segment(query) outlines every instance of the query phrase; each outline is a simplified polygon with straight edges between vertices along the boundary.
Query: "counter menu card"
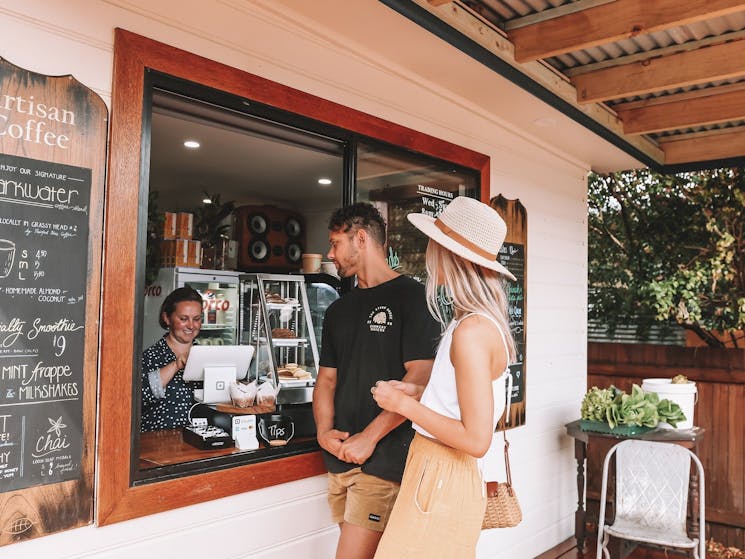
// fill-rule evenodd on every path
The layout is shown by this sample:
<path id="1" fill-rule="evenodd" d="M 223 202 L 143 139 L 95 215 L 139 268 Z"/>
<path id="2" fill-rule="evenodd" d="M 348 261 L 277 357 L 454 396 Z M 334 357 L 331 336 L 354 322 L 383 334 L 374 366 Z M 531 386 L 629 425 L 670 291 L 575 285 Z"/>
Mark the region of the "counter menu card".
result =
<path id="1" fill-rule="evenodd" d="M 83 404 L 82 398 L 90 188 L 92 178 L 90 169 L 8 155 L 0 153 L 0 493 L 75 479 L 81 476 Z"/>

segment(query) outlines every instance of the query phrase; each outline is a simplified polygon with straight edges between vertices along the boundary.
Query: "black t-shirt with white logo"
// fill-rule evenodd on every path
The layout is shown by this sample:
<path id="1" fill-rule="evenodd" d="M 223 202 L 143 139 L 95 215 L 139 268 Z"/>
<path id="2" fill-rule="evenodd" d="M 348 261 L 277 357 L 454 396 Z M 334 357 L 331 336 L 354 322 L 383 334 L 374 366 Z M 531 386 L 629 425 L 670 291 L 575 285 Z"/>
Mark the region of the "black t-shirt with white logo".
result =
<path id="1" fill-rule="evenodd" d="M 406 372 L 404 363 L 408 361 L 433 358 L 440 335 L 440 328 L 427 309 L 424 286 L 407 276 L 399 276 L 382 284 L 369 288 L 356 288 L 332 304 L 326 311 L 323 326 L 322 350 L 320 365 L 337 369 L 337 379 L 334 401 L 335 409 L 334 428 L 354 434 L 361 432 L 381 411 L 372 397 L 370 389 L 377 380 L 402 379 Z M 370 458 L 362 466 L 363 472 L 400 483 L 413 431 L 408 420 L 381 440 Z M 326 467 L 331 473 L 340 473 L 358 466 L 341 461 L 323 450 Z"/>

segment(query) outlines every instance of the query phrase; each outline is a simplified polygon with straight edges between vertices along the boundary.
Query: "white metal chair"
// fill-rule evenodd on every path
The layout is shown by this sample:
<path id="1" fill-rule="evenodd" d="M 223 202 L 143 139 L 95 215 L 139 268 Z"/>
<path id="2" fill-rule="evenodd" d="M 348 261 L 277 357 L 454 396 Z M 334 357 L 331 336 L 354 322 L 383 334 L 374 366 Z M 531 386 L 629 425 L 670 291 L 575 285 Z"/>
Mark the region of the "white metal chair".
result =
<path id="1" fill-rule="evenodd" d="M 704 474 L 702 463 L 694 453 L 679 445 L 669 443 L 632 440 L 622 441 L 612 447 L 605 458 L 603 466 L 596 557 L 600 559 L 603 552 L 605 559 L 611 559 L 607 547 L 609 536 L 629 540 L 692 550 L 694 558 L 705 559 L 705 511 Z M 698 470 L 699 490 L 700 497 L 698 515 L 701 536 L 693 539 L 688 536 L 686 528 L 691 461 Z M 607 487 L 610 461 L 615 454 L 616 460 L 615 520 L 612 525 L 605 525 Z"/>

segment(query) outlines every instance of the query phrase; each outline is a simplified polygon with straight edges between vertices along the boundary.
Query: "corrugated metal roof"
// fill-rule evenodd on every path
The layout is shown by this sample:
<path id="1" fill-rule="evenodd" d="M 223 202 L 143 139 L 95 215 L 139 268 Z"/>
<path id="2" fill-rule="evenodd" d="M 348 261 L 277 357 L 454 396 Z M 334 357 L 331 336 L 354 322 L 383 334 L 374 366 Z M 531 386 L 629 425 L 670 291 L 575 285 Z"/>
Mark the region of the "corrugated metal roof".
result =
<path id="1" fill-rule="evenodd" d="M 571 80 L 575 76 L 607 67 L 615 66 L 687 52 L 735 41 L 745 40 L 745 10 L 708 18 L 697 13 L 698 20 L 686 25 L 675 26 L 579 50 L 564 53 L 541 59 L 545 63 Z M 612 4 L 616 0 L 453 0 L 453 5 L 462 7 L 503 34 L 509 41 L 511 31 L 572 12 L 587 10 L 599 5 Z M 670 96 L 693 92 L 703 92 L 699 95 L 689 94 L 700 97 L 721 93 L 716 88 L 745 83 L 745 60 L 743 66 L 743 75 L 728 79 L 657 90 L 650 93 L 607 99 L 600 102 L 612 110 L 622 104 L 654 99 L 656 104 Z M 682 127 L 644 135 L 655 141 L 683 135 L 715 130 L 745 129 L 745 120 L 737 119 L 692 127 Z M 732 4 L 729 10 L 737 10 L 737 4 Z M 745 157 L 745 150 L 738 156 Z"/>

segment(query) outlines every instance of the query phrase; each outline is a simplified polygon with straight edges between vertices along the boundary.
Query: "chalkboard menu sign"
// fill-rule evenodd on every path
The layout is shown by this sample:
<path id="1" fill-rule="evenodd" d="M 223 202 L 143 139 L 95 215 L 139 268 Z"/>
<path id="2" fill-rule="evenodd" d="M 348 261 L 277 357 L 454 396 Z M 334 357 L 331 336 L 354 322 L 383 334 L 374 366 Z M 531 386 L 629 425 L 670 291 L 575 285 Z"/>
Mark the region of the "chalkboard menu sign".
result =
<path id="1" fill-rule="evenodd" d="M 90 169 L 0 154 L 0 318 L 0 481 L 0 492 L 76 478 L 79 474 L 81 457 L 83 366 L 83 337 L 85 325 L 85 295 L 87 264 L 88 218 L 91 178 Z"/>
<path id="2" fill-rule="evenodd" d="M 371 195 L 385 216 L 388 224 L 388 261 L 390 266 L 420 281 L 426 280 L 425 256 L 427 241 L 426 236 L 418 234 L 406 218 L 407 213 L 420 213 L 436 218 L 458 194 L 459 186 L 433 185 L 416 184 L 384 189 Z M 525 424 L 526 414 L 526 260 L 527 225 L 526 210 L 518 200 L 509 200 L 500 195 L 490 200 L 490 204 L 508 224 L 506 237 L 497 259 L 516 277 L 516 281 L 508 281 L 505 286 L 508 298 L 508 310 L 511 329 L 516 346 L 516 362 L 510 365 L 513 382 L 511 400 L 509 428 Z M 442 310 L 449 317 L 448 306 L 444 302 Z M 499 427 L 506 426 L 503 420 Z"/>
<path id="3" fill-rule="evenodd" d="M 497 259 L 515 276 L 516 281 L 507 282 L 506 288 L 508 300 L 508 310 L 511 329 L 516 346 L 516 362 L 510 365 L 513 381 L 513 389 L 511 397 L 510 418 L 507 428 L 525 425 L 527 404 L 526 399 L 526 295 L 527 219 L 526 210 L 519 200 L 509 200 L 499 195 L 491 199 L 490 204 L 503 218 L 507 226 L 506 238 Z M 503 420 L 499 428 L 506 427 Z"/>
<path id="4" fill-rule="evenodd" d="M 100 294 L 104 178 L 106 157 L 107 109 L 102 99 L 71 76 L 46 76 L 18 67 L 0 57 L 0 547 L 92 522 L 98 325 Z"/>

